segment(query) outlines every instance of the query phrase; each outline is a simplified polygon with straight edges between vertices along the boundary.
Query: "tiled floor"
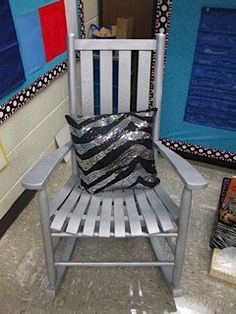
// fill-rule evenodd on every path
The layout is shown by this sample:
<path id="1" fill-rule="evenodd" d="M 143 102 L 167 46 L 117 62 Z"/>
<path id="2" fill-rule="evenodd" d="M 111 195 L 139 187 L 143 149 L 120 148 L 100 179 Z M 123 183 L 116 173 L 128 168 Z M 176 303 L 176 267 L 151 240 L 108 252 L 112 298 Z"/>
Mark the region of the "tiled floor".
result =
<path id="1" fill-rule="evenodd" d="M 236 175 L 235 171 L 202 164 L 194 163 L 210 184 L 208 189 L 194 193 L 186 257 L 182 282 L 184 293 L 183 297 L 174 299 L 165 284 L 158 270 L 153 268 L 117 268 L 82 269 L 72 268 L 68 270 L 65 280 L 56 298 L 52 300 L 44 294 L 43 290 L 46 284 L 45 272 L 43 266 L 44 262 L 42 253 L 39 221 L 36 198 L 31 202 L 0 241 L 0 314 L 46 314 L 50 313 L 65 314 L 77 313 L 82 314 L 162 314 L 172 313 L 197 314 L 211 313 L 232 314 L 236 313 L 236 288 L 208 277 L 208 273 L 211 256 L 211 251 L 208 245 L 222 178 L 226 176 Z M 114 260 L 135 258 L 141 260 L 154 258 L 147 240 L 95 240 L 78 240 L 74 258 L 97 260 Z M 181 185 L 169 166 L 161 159 L 159 159 L 160 168 L 159 175 L 165 187 L 172 195 L 176 201 L 181 191 Z M 70 165 L 62 164 L 54 174 L 49 187 L 52 194 L 70 172 Z"/>

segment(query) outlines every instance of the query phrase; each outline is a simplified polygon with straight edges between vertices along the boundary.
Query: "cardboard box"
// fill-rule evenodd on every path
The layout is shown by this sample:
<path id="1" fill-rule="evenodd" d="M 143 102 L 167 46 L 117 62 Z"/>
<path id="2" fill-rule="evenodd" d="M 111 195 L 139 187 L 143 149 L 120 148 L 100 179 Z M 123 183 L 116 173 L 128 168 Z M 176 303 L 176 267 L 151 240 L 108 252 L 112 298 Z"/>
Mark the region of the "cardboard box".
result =
<path id="1" fill-rule="evenodd" d="M 119 17 L 118 16 L 117 21 L 116 38 L 119 39 L 123 39 L 132 38 L 133 26 L 133 17 Z"/>
<path id="2" fill-rule="evenodd" d="M 230 270 L 227 268 L 226 268 L 221 264 L 217 261 L 217 259 L 221 251 L 220 249 L 215 248 L 213 251 L 211 266 L 210 268 L 209 275 L 210 276 L 228 283 L 236 285 L 236 269 L 234 270 Z"/>

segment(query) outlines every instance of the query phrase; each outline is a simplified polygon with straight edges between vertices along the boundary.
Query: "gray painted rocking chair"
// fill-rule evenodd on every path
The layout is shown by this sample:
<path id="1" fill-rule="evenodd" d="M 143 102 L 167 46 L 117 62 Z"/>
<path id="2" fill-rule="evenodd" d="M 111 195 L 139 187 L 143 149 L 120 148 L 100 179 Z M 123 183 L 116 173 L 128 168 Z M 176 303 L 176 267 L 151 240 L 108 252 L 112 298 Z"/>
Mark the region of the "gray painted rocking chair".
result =
<path id="1" fill-rule="evenodd" d="M 139 51 L 137 94 L 137 111 L 147 109 L 149 100 L 149 90 L 152 52 L 156 51 L 154 106 L 158 108 L 153 133 L 153 149 L 161 154 L 168 161 L 183 183 L 183 190 L 179 206 L 176 205 L 159 183 L 154 189 L 142 190 L 129 189 L 125 190 L 115 190 L 109 193 L 90 194 L 78 187 L 79 173 L 74 150 L 71 141 L 40 161 L 23 179 L 23 186 L 27 189 L 37 190 L 40 210 L 40 216 L 46 267 L 49 284 L 46 290 L 48 294 L 54 297 L 63 279 L 67 267 L 72 266 L 159 266 L 175 297 L 182 294 L 180 283 L 183 267 L 192 195 L 192 190 L 205 188 L 207 184 L 200 174 L 185 160 L 161 144 L 159 140 L 159 122 L 162 88 L 163 66 L 165 39 L 164 34 L 159 34 L 156 40 L 82 40 L 76 39 L 71 33 L 68 37 L 69 63 L 69 84 L 70 114 L 77 114 L 80 103 L 77 95 L 76 52 L 80 51 L 81 86 L 81 105 L 83 115 L 94 114 L 93 63 L 93 50 L 100 51 L 100 92 L 101 114 L 112 113 L 112 50 L 119 50 L 118 87 L 118 112 L 125 112 L 130 111 L 131 69 L 131 51 Z M 156 262 L 83 262 L 71 262 L 70 259 L 77 239 L 83 237 L 119 238 L 132 237 L 148 237 L 156 257 Z M 46 184 L 51 173 L 69 151 L 72 151 L 72 175 L 54 199 L 50 200 L 47 193 Z M 61 238 L 66 238 L 68 242 L 62 260 L 57 260 L 55 256 L 55 248 Z M 166 261 L 160 243 L 160 237 L 164 238 L 174 254 L 171 261 Z"/>

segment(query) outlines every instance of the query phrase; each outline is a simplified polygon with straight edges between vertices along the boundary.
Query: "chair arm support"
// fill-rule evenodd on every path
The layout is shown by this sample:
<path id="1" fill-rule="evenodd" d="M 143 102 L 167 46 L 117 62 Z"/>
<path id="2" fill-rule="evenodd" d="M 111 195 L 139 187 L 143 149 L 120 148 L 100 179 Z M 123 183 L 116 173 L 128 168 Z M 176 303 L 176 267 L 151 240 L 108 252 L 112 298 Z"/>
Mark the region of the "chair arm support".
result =
<path id="1" fill-rule="evenodd" d="M 155 141 L 154 143 L 153 141 L 154 146 L 169 163 L 172 166 L 179 177 L 184 184 L 186 188 L 191 190 L 202 189 L 207 187 L 207 183 L 206 181 L 201 175 L 190 163 L 170 149 L 165 146 L 159 141 Z"/>
<path id="2" fill-rule="evenodd" d="M 46 156 L 39 161 L 24 177 L 22 183 L 23 187 L 27 189 L 35 190 L 39 190 L 41 189 L 48 178 L 57 165 L 62 161 L 66 154 L 70 151 L 72 146 L 72 142 L 68 142 L 68 143 L 64 145 L 60 148 L 55 150 L 54 152 Z"/>

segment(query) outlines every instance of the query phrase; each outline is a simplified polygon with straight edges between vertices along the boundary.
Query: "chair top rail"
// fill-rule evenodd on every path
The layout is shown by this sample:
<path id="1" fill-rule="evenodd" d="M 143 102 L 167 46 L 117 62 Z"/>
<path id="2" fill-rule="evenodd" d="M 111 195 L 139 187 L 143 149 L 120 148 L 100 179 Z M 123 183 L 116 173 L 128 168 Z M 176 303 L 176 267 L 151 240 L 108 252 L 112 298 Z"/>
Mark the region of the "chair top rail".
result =
<path id="1" fill-rule="evenodd" d="M 131 50 L 148 51 L 152 50 L 155 51 L 157 46 L 156 45 L 156 40 L 154 39 L 113 39 L 115 40 L 110 39 L 106 41 L 106 45 L 104 45 L 104 41 L 100 39 L 76 39 L 75 42 L 75 50 L 85 51 L 92 50 L 115 50 L 126 51 Z"/>

